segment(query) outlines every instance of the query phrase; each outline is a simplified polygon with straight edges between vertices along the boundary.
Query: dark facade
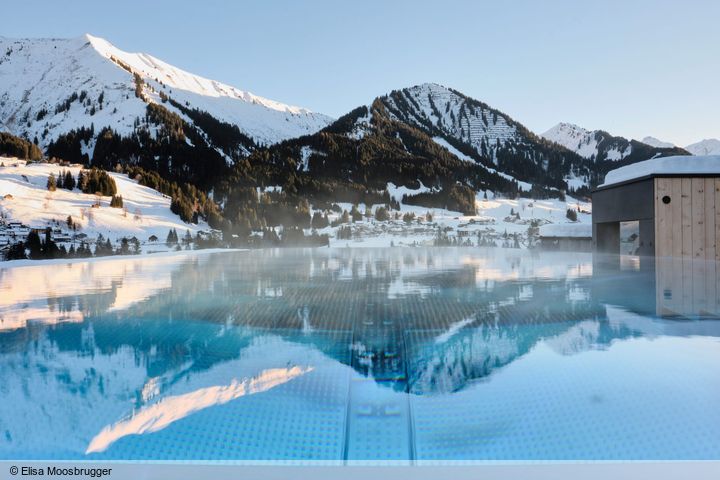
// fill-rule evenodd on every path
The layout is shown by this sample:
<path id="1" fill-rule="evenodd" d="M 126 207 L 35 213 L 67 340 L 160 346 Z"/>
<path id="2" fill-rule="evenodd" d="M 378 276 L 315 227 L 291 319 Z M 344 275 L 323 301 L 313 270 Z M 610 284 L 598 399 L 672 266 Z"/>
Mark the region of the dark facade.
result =
<path id="1" fill-rule="evenodd" d="M 620 254 L 620 222 L 639 221 L 639 229 L 640 242 L 638 254 L 643 255 L 655 255 L 655 191 L 653 177 L 634 182 L 618 184 L 600 188 L 593 192 L 592 197 L 593 249 L 598 252 Z"/>

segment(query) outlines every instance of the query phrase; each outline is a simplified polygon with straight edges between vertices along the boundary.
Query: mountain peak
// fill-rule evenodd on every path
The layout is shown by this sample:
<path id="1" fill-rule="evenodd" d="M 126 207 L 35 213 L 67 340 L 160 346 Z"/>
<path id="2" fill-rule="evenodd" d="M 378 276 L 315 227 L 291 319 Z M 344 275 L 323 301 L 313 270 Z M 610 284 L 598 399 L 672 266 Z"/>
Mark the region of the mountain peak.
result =
<path id="1" fill-rule="evenodd" d="M 588 130 L 575 124 L 566 122 L 561 122 L 545 132 L 541 136 L 579 154 L 581 156 L 585 158 L 591 158 L 597 154 L 597 145 L 596 132 Z"/>
<path id="2" fill-rule="evenodd" d="M 1 39 L 0 45 L 0 91 L 5 92 L 0 109 L 0 124 L 13 134 L 37 140 L 43 148 L 59 136 L 72 130 L 93 125 L 97 131 L 108 126 L 120 135 L 128 135 L 137 128 L 136 120 L 144 118 L 148 103 L 162 103 L 168 110 L 175 111 L 168 98 L 185 107 L 206 112 L 220 121 L 237 126 L 241 132 L 258 143 L 268 144 L 315 132 L 328 125 L 333 119 L 304 108 L 285 104 L 182 70 L 146 53 L 129 53 L 116 47 L 106 39 L 87 33 L 77 37 L 62 39 Z"/>
<path id="3" fill-rule="evenodd" d="M 704 139 L 700 141 L 690 145 L 686 146 L 685 149 L 694 155 L 720 155 L 720 140 L 712 138 L 710 139 Z"/>
<path id="4" fill-rule="evenodd" d="M 582 135 L 587 134 L 592 132 L 576 124 L 567 122 L 560 122 L 541 135 L 544 137 L 556 133 L 563 132 L 574 135 Z"/>
<path id="5" fill-rule="evenodd" d="M 655 137 L 649 136 L 645 136 L 641 141 L 641 142 L 654 147 L 661 148 L 672 148 L 676 146 L 672 143 L 663 141 Z"/>
<path id="6" fill-rule="evenodd" d="M 677 155 L 688 154 L 685 150 L 678 148 L 673 145 L 666 146 L 650 143 L 653 139 L 641 142 L 634 140 L 630 140 L 620 136 L 614 136 L 603 130 L 595 130 L 591 131 L 570 123 L 560 123 L 541 135 L 545 138 L 559 144 L 575 152 L 584 158 L 598 162 L 607 160 L 613 162 L 621 160 L 627 162 L 643 160 L 657 156 Z M 653 140 L 662 143 L 658 139 Z"/>

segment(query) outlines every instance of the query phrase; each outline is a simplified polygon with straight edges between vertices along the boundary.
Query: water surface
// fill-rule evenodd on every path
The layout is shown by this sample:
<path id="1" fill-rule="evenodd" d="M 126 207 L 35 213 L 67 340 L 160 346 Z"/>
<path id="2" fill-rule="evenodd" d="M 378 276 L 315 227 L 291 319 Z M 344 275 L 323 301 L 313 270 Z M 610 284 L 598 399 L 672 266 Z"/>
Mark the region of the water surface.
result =
<path id="1" fill-rule="evenodd" d="M 656 268 L 606 268 L 589 254 L 541 253 L 507 249 L 281 250 L 116 258 L 100 261 L 0 269 L 0 458 L 11 459 L 366 460 L 521 460 L 720 459 L 720 322 L 712 311 L 714 291 L 705 284 L 690 297 L 704 308 L 667 318 L 668 288 L 656 289 Z"/>

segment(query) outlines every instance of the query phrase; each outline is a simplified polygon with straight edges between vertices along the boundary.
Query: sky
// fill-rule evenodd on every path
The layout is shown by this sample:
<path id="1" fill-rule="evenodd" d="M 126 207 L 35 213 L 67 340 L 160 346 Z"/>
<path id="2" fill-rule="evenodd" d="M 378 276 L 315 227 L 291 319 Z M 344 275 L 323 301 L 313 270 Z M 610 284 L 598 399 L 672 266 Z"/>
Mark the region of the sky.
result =
<path id="1" fill-rule="evenodd" d="M 0 35 L 7 37 L 73 37 L 88 33 L 104 38 L 125 51 L 148 53 L 178 67 L 278 101 L 304 107 L 336 117 L 389 91 L 427 82 L 436 82 L 451 87 L 501 110 L 539 134 L 561 121 L 637 139 L 649 135 L 683 146 L 707 138 L 720 138 L 720 0 L 531 1 L 521 0 L 488 1 L 358 0 L 170 1 L 25 1 L 3 5 L 3 17 L 24 20 L 3 22 Z"/>

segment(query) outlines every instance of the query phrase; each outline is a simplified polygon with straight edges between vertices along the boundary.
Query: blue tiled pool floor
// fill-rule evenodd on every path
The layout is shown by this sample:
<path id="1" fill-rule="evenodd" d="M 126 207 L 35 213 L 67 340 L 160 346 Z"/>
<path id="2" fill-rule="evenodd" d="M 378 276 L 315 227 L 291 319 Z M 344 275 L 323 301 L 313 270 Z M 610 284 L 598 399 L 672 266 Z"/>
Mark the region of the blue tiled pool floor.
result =
<path id="1" fill-rule="evenodd" d="M 660 318 L 655 311 L 656 294 L 649 276 L 630 271 L 601 275 L 589 255 L 565 255 L 503 250 L 393 250 L 248 252 L 190 256 L 121 268 L 89 268 L 81 262 L 67 266 L 65 283 L 0 306 L 0 458 L 63 459 L 380 462 L 391 461 L 720 459 L 720 320 L 713 318 Z M 3 271 L 4 278 L 16 281 L 43 273 L 34 271 Z"/>

